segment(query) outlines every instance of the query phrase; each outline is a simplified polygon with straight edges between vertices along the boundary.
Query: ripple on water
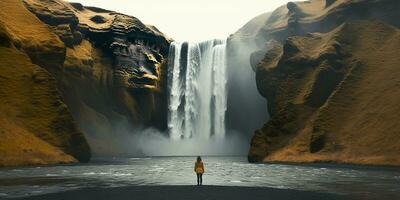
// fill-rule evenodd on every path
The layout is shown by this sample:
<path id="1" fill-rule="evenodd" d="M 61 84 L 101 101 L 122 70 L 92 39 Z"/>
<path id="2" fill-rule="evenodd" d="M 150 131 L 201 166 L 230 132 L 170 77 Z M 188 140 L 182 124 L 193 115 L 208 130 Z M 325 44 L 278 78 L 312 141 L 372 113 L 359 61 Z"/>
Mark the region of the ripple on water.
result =
<path id="1" fill-rule="evenodd" d="M 164 168 L 160 167 L 151 169 L 147 170 L 150 172 L 160 172 L 164 170 Z"/>
<path id="2" fill-rule="evenodd" d="M 54 174 L 46 174 L 47 177 L 55 177 L 60 175 Z"/>
<path id="3" fill-rule="evenodd" d="M 133 174 L 129 173 L 118 173 L 114 174 L 114 176 L 130 176 Z"/>
<path id="4" fill-rule="evenodd" d="M 93 172 L 87 172 L 83 173 L 83 175 L 95 175 L 97 173 Z"/>

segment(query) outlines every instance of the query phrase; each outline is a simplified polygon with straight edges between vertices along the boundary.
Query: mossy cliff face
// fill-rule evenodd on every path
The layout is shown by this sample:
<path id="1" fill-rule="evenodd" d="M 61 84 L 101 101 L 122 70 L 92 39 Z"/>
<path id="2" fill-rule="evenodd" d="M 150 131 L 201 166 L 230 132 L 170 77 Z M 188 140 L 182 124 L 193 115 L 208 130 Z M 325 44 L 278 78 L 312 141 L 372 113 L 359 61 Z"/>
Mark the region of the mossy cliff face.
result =
<path id="1" fill-rule="evenodd" d="M 0 102 L 0 166 L 65 163 L 89 160 L 91 153 L 88 142 L 95 153 L 109 152 L 117 148 L 113 142 L 119 137 L 117 128 L 121 126 L 132 127 L 154 126 L 162 129 L 166 127 L 166 96 L 165 85 L 166 57 L 170 40 L 154 27 L 143 24 L 136 18 L 107 10 L 54 0 L 43 1 L 39 0 L 5 0 L 0 2 Z"/>
<path id="2" fill-rule="evenodd" d="M 45 25 L 26 9 L 21 1 L 5 0 L 0 2 L 0 46 L 0 166 L 8 166 L 42 164 L 68 163 L 80 161 L 85 162 L 90 159 L 90 149 L 82 133 L 77 128 L 67 107 L 62 100 L 54 78 L 44 67 L 53 68 L 58 68 L 62 66 L 65 56 L 65 47 L 55 34 L 51 33 Z"/>
<path id="3" fill-rule="evenodd" d="M 264 29 L 259 32 L 258 41 L 267 41 L 264 49 L 253 54 L 252 61 L 257 71 L 257 85 L 260 93 L 268 99 L 268 107 L 271 118 L 264 126 L 256 131 L 252 140 L 248 158 L 250 162 L 269 161 L 315 162 L 317 161 L 387 165 L 400 165 L 400 160 L 397 154 L 400 150 L 399 140 L 399 117 L 400 107 L 396 102 L 400 102 L 400 94 L 396 89 L 399 83 L 398 68 L 400 61 L 396 53 L 399 49 L 400 39 L 398 21 L 393 20 L 398 13 L 394 11 L 400 8 L 399 2 L 387 0 L 377 1 L 323 1 L 315 0 L 307 3 L 291 3 L 273 12 Z"/>

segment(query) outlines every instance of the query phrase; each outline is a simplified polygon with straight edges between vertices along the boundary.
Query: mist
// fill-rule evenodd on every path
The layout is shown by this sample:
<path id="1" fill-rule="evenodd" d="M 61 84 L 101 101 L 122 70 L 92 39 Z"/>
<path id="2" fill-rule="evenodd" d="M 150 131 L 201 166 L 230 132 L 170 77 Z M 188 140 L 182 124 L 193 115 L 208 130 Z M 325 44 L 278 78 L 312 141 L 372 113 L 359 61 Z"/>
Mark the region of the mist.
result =
<path id="1" fill-rule="evenodd" d="M 249 147 L 249 143 L 248 145 L 239 133 L 230 133 L 227 137 L 222 139 L 217 137 L 212 137 L 208 139 L 204 139 L 198 138 L 194 139 L 174 140 L 158 132 L 154 129 L 147 129 L 136 135 L 138 140 L 131 140 L 136 144 L 136 148 L 140 151 L 145 155 L 160 156 L 185 156 L 208 155 L 214 156 L 221 155 L 247 155 L 247 151 Z"/>
<path id="2" fill-rule="evenodd" d="M 93 153 L 94 157 L 112 156 L 123 157 L 135 157 L 158 156 L 188 156 L 207 155 L 211 156 L 234 155 L 246 155 L 249 148 L 249 144 L 244 136 L 238 132 L 230 131 L 225 138 L 211 137 L 207 139 L 203 138 L 180 139 L 178 140 L 170 138 L 168 134 L 155 128 L 133 128 L 127 123 L 123 122 L 111 133 L 100 133 L 101 137 L 87 137 Z"/>
<path id="3" fill-rule="evenodd" d="M 227 84 L 228 90 L 228 99 L 226 117 L 226 124 L 227 130 L 233 130 L 241 133 L 245 137 L 247 142 L 249 142 L 254 133 L 255 130 L 261 127 L 269 119 L 267 108 L 267 100 L 259 94 L 257 87 L 255 76 L 255 72 L 250 64 L 250 57 L 251 53 L 258 49 L 254 41 L 255 40 L 234 37 L 229 40 L 228 47 L 228 56 L 227 60 L 228 64 L 228 80 Z"/>

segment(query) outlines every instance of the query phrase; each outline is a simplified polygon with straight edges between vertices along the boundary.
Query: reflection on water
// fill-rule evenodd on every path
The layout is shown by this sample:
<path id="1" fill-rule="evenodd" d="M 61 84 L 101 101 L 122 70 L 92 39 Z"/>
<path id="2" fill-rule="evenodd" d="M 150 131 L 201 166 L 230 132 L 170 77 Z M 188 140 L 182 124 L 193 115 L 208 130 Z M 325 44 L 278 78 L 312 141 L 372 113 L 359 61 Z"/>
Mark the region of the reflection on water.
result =
<path id="1" fill-rule="evenodd" d="M 272 164 L 248 164 L 245 157 L 204 157 L 205 167 L 205 174 L 202 182 L 207 185 L 240 186 L 247 186 L 266 187 L 325 192 L 348 195 L 358 199 L 400 199 L 400 169 L 335 165 L 294 165 Z M 0 169 L 0 197 L 15 197 L 48 193 L 88 187 L 114 187 L 134 185 L 196 185 L 196 179 L 193 169 L 195 157 L 157 157 L 153 158 L 119 158 L 98 160 L 88 164 L 70 165 L 43 167 L 15 168 Z"/>

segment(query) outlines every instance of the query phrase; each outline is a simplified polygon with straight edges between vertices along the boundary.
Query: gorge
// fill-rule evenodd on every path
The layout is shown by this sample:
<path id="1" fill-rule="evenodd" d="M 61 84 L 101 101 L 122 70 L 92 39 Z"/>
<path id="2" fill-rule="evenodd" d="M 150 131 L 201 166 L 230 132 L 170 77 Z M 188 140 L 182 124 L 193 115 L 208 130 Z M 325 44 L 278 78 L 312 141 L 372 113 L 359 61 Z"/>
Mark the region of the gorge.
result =
<path id="1" fill-rule="evenodd" d="M 342 162 L 346 163 L 396 165 L 400 162 L 396 154 L 400 147 L 393 142 L 398 136 L 397 109 L 397 92 L 388 92 L 397 86 L 395 45 L 398 41 L 398 2 L 393 0 L 361 1 L 337 0 L 333 1 L 317 0 L 287 3 L 272 12 L 259 15 L 225 39 L 215 39 L 202 42 L 181 42 L 165 35 L 154 26 L 145 24 L 135 17 L 109 10 L 56 0 L 5 0 L 1 2 L 2 9 L 13 9 L 12 14 L 0 14 L 2 66 L 16 66 L 2 68 L 1 109 L 2 135 L 0 164 L 5 166 L 64 163 L 89 161 L 91 156 L 221 155 L 248 155 L 249 162 L 272 161 L 311 162 Z M 18 63 L 10 62 L 9 57 L 17 59 Z M 380 97 L 390 100 L 385 103 Z M 370 51 L 376 47 L 381 51 Z"/>
<path id="2" fill-rule="evenodd" d="M 311 0 L 290 2 L 285 0 L 212 1 L 156 0 L 152 1 L 130 0 L 105 1 L 101 0 L 0 0 L 0 199 L 97 199 L 236 199 L 385 200 L 400 199 L 400 89 L 400 0 Z"/>

